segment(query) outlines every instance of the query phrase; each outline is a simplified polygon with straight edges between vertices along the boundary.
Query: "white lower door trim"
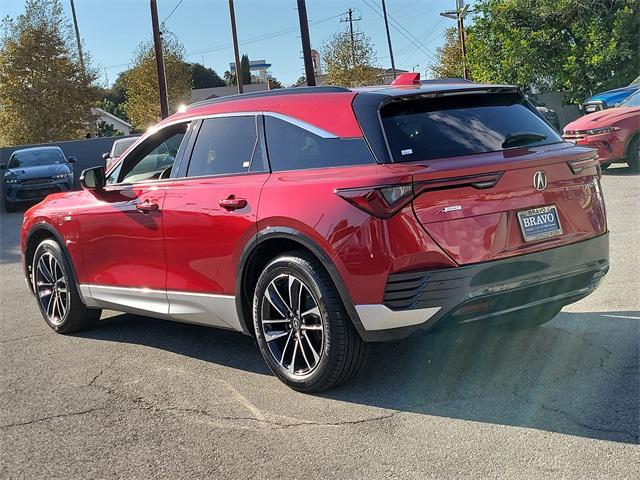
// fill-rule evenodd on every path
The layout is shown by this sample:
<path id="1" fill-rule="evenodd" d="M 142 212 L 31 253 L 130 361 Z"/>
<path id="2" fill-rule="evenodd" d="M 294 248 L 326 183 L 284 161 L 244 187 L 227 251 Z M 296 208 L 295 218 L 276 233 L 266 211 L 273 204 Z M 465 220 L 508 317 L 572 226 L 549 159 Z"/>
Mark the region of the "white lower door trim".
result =
<path id="1" fill-rule="evenodd" d="M 83 301 L 87 307 L 102 308 L 182 322 L 206 325 L 230 329 L 238 331 L 244 331 L 237 313 L 235 296 L 189 292 L 155 290 L 143 288 L 118 287 L 88 284 L 83 284 L 78 287 Z"/>

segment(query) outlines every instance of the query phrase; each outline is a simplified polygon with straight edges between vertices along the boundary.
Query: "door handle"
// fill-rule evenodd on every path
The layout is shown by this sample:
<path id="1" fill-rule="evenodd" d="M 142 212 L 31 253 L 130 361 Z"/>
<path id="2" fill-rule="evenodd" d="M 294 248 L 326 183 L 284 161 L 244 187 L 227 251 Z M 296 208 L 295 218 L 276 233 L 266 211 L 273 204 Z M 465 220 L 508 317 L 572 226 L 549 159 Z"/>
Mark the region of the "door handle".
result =
<path id="1" fill-rule="evenodd" d="M 238 209 L 244 208 L 247 204 L 247 200 L 243 198 L 238 198 L 234 195 L 230 195 L 224 199 L 219 201 L 219 205 L 226 210 L 231 211 Z"/>
<path id="2" fill-rule="evenodd" d="M 149 200 L 145 200 L 144 202 L 136 204 L 136 209 L 141 212 L 146 214 L 155 211 L 159 210 L 159 206 L 158 204 L 154 202 L 150 202 Z"/>

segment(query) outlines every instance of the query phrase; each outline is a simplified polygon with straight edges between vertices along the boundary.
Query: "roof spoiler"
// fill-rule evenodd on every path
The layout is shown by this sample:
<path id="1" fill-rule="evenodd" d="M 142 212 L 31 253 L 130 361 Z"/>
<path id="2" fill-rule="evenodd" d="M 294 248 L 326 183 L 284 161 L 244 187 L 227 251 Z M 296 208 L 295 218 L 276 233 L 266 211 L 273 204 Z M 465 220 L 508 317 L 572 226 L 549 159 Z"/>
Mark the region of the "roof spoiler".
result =
<path id="1" fill-rule="evenodd" d="M 420 72 L 409 72 L 411 73 L 406 73 L 398 75 L 393 81 L 390 85 L 397 86 L 421 85 L 420 76 Z"/>

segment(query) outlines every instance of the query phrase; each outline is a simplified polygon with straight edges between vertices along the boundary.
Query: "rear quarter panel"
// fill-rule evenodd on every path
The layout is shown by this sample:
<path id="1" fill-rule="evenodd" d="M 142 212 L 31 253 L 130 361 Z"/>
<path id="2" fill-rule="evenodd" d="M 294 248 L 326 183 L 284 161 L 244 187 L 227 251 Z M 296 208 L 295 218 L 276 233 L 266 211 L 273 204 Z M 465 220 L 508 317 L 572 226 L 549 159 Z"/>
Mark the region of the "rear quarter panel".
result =
<path id="1" fill-rule="evenodd" d="M 358 209 L 335 194 L 336 189 L 411 182 L 411 177 L 397 172 L 385 165 L 331 168 L 273 173 L 263 188 L 258 215 L 258 231 L 266 231 L 274 227 L 286 227 L 296 230 L 320 247 L 333 261 L 355 304 L 373 304 L 382 302 L 387 277 L 390 271 L 405 270 L 409 268 L 434 268 L 456 265 L 433 241 L 417 222 L 410 205 L 388 220 L 380 220 Z"/>

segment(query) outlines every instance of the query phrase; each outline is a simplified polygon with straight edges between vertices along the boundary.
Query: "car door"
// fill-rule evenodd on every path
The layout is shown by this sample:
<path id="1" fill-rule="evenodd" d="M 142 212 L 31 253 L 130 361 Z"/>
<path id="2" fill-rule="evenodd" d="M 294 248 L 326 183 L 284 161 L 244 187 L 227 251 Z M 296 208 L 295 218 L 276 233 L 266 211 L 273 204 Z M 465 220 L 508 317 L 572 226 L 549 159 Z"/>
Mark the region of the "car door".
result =
<path id="1" fill-rule="evenodd" d="M 81 207 L 78 217 L 79 240 L 83 257 L 89 295 L 103 306 L 109 306 L 126 311 L 166 314 L 168 309 L 166 294 L 166 261 L 163 234 L 163 209 L 170 173 L 175 160 L 180 154 L 180 149 L 188 129 L 188 123 L 181 123 L 163 128 L 149 136 L 130 152 L 110 174 L 103 190 L 92 192 L 89 201 Z"/>
<path id="2" fill-rule="evenodd" d="M 262 119 L 260 115 L 244 114 L 204 118 L 194 132 L 195 140 L 190 156 L 182 161 L 180 178 L 172 182 L 165 199 L 163 211 L 166 254 L 168 264 L 167 287 L 171 317 L 182 320 L 241 330 L 235 307 L 235 283 L 240 254 L 245 245 L 256 233 L 257 209 L 261 190 L 269 175 L 262 132 Z"/>

